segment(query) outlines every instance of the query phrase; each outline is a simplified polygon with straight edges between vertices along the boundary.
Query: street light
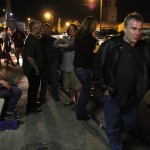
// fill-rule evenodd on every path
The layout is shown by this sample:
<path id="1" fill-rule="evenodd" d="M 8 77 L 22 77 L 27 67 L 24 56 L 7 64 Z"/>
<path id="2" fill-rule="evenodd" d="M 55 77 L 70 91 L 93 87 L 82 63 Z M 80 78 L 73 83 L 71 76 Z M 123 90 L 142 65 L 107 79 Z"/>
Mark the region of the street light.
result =
<path id="1" fill-rule="evenodd" d="M 100 29 L 101 31 L 102 23 L 102 14 L 103 16 L 102 11 L 103 7 L 102 9 L 103 5 L 103 0 L 100 0 Z"/>
<path id="2" fill-rule="evenodd" d="M 47 12 L 44 14 L 44 16 L 48 23 L 48 21 L 49 21 L 51 17 L 51 13 Z"/>

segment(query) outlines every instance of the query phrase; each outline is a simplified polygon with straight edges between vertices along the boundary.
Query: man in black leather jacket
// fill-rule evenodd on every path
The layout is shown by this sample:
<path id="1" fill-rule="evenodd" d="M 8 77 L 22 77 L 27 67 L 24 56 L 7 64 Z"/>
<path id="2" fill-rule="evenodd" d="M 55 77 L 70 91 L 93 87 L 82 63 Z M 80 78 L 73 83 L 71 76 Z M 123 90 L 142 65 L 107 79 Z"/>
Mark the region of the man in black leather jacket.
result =
<path id="1" fill-rule="evenodd" d="M 104 94 L 103 100 L 103 104 L 105 115 L 107 134 L 111 148 L 113 150 L 123 150 L 123 144 L 121 139 L 121 135 L 122 129 L 128 129 L 136 125 L 138 116 L 138 112 L 139 100 L 144 96 L 145 92 L 149 89 L 150 65 L 150 48 L 149 44 L 144 42 L 145 41 L 140 40 L 143 24 L 143 19 L 141 15 L 137 13 L 131 13 L 125 18 L 124 23 L 124 33 L 118 36 L 112 38 L 108 40 L 102 44 L 97 55 L 95 59 L 93 70 L 93 75 L 98 81 L 98 85 Z"/>

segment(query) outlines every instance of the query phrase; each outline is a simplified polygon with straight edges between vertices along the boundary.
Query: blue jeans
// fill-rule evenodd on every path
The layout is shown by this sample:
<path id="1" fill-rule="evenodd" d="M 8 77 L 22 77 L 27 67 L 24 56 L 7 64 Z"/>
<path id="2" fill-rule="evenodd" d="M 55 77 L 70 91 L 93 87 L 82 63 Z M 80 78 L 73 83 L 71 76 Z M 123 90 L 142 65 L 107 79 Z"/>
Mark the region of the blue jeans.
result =
<path id="1" fill-rule="evenodd" d="M 84 120 L 87 114 L 86 113 L 86 106 L 90 97 L 90 93 L 91 81 L 91 73 L 90 69 L 76 68 L 75 67 L 75 72 L 79 78 L 80 81 L 82 85 L 82 87 L 79 98 L 77 105 L 76 113 L 77 117 L 77 119 L 82 120 L 83 118 Z"/>
<path id="2" fill-rule="evenodd" d="M 15 87 L 11 86 L 11 90 L 9 91 L 6 89 L 1 89 L 0 92 L 0 97 L 2 97 L 6 99 L 7 101 L 7 106 L 6 111 L 9 112 L 13 112 L 14 108 L 15 110 L 16 105 L 20 98 L 22 94 L 21 88 L 20 90 L 18 87 Z"/>
<path id="3" fill-rule="evenodd" d="M 54 98 L 58 97 L 58 85 L 57 80 L 58 72 L 57 74 L 58 67 L 58 63 L 59 62 L 55 61 L 54 62 L 49 64 L 48 69 L 49 67 L 49 76 L 52 89 L 52 95 Z"/>
<path id="4" fill-rule="evenodd" d="M 128 128 L 128 129 L 135 126 L 137 122 L 138 116 L 138 102 L 133 102 L 135 103 L 130 104 L 126 110 L 122 110 L 119 106 L 118 102 L 117 102 L 116 98 L 110 98 L 112 97 L 108 95 L 103 97 L 103 104 L 105 116 L 106 123 L 106 127 L 108 139 L 112 150 L 122 150 L 123 144 L 121 139 L 121 135 L 123 127 Z"/>

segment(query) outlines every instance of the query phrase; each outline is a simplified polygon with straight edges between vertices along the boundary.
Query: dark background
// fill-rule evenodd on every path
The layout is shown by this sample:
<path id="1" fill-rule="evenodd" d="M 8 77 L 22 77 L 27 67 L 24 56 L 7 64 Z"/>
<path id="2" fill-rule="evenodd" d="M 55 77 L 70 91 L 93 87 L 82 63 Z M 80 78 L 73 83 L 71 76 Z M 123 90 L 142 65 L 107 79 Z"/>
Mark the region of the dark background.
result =
<path id="1" fill-rule="evenodd" d="M 54 16 L 54 21 L 56 22 L 58 17 L 59 17 L 65 20 L 69 20 L 76 19 L 80 21 L 81 22 L 87 15 L 91 15 L 95 17 L 99 20 L 99 9 L 100 3 L 99 5 L 99 0 L 94 0 L 96 1 L 95 6 L 92 10 L 88 8 L 89 7 L 85 5 L 87 2 L 87 0 L 11 0 L 11 7 L 13 15 L 13 17 L 21 21 L 26 21 L 28 17 L 42 21 L 44 20 L 44 12 L 48 11 L 52 11 Z M 129 13 L 135 11 L 139 12 L 143 17 L 145 22 L 150 22 L 150 18 L 149 13 L 150 5 L 148 4 L 149 0 L 117 0 L 116 3 L 117 3 L 118 11 L 117 21 L 119 22 L 123 21 L 124 17 Z M 0 10 L 6 6 L 4 4 L 5 0 L 0 0 Z M 103 4 L 104 2 L 106 0 L 103 0 Z"/>

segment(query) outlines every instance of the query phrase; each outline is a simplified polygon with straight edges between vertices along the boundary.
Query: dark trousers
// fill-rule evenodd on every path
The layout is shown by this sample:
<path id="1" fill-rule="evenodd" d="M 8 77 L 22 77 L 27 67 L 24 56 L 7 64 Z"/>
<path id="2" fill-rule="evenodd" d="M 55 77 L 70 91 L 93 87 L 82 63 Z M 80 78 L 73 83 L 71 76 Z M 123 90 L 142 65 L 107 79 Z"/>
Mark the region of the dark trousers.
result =
<path id="1" fill-rule="evenodd" d="M 119 106 L 118 101 L 114 98 L 110 98 L 112 97 L 108 95 L 103 97 L 103 102 L 105 117 L 106 123 L 106 127 L 108 139 L 111 147 L 111 150 L 122 150 L 123 144 L 121 138 L 122 129 L 129 129 L 135 126 L 137 122 L 138 116 L 138 103 L 136 102 L 133 103 L 128 106 L 129 107 L 123 110 Z"/>
<path id="2" fill-rule="evenodd" d="M 52 96 L 54 97 L 58 97 L 58 85 L 57 80 L 58 72 L 57 74 L 58 67 L 58 63 L 59 62 L 55 61 L 54 62 L 49 64 L 48 69 L 49 67 L 48 71 L 49 69 L 49 76 L 50 82 L 52 89 Z"/>
<path id="3" fill-rule="evenodd" d="M 28 89 L 28 96 L 26 109 L 28 109 L 26 110 L 36 108 L 37 104 L 38 88 L 39 90 L 40 80 L 40 76 L 38 75 L 32 74 L 34 75 L 27 76 L 29 86 Z"/>
<path id="4" fill-rule="evenodd" d="M 82 87 L 79 98 L 76 111 L 77 119 L 85 119 L 86 115 L 87 115 L 86 112 L 86 106 L 90 97 L 90 93 L 91 81 L 91 71 L 88 69 L 79 68 L 75 68 L 75 72 L 79 78 L 80 81 L 82 85 Z"/>
<path id="5" fill-rule="evenodd" d="M 45 65 L 41 72 L 40 77 L 40 93 L 39 91 L 40 98 L 45 98 L 46 96 L 47 91 L 48 77 L 48 67 Z"/>

